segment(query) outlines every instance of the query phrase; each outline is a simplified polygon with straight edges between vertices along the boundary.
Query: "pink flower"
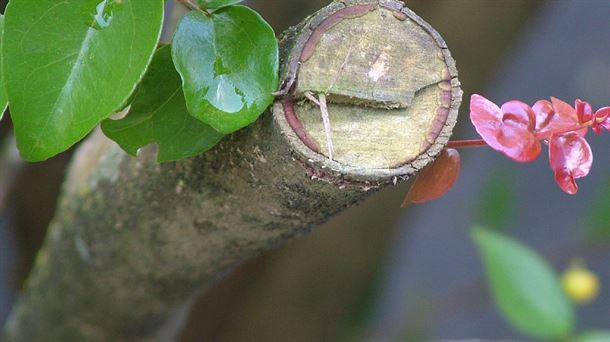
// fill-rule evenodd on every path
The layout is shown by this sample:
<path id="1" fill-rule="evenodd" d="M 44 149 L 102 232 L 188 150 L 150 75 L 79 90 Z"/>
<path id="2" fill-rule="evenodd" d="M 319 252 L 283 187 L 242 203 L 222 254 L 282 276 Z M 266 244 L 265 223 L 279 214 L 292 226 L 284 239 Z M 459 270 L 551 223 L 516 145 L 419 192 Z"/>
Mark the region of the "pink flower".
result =
<path id="1" fill-rule="evenodd" d="M 575 194 L 578 189 L 575 179 L 585 177 L 589 172 L 592 166 L 593 158 L 591 149 L 585 138 L 576 132 L 569 132 L 564 134 L 552 137 L 549 142 L 549 159 L 551 168 L 554 173 L 556 182 L 564 192 L 571 194 Z"/>
<path id="2" fill-rule="evenodd" d="M 529 162 L 535 160 L 541 152 L 541 145 L 533 133 L 536 123 L 536 119 L 534 111 L 525 103 L 518 101 L 510 101 L 506 103 L 500 108 L 495 104 L 480 95 L 475 94 L 471 96 L 470 111 L 470 118 L 478 133 L 489 146 L 503 153 L 510 158 L 519 162 Z"/>
<path id="3" fill-rule="evenodd" d="M 540 140 L 548 142 L 549 146 L 549 162 L 555 176 L 555 180 L 562 190 L 570 194 L 574 194 L 579 190 L 575 180 L 586 176 L 590 171 L 593 159 L 591 149 L 585 138 L 589 125 L 598 136 L 603 129 L 610 130 L 610 107 L 604 107 L 594 113 L 591 105 L 587 102 L 577 99 L 574 108 L 565 102 L 553 97 L 550 102 L 546 100 L 540 100 L 531 107 L 521 101 L 509 101 L 500 108 L 496 105 L 483 97 L 475 94 L 471 97 L 470 111 L 470 118 L 476 129 L 486 143 L 493 148 L 503 153 L 515 161 L 526 162 L 536 159 L 540 153 L 541 146 Z"/>
<path id="4" fill-rule="evenodd" d="M 541 141 L 549 145 L 549 161 L 556 182 L 563 191 L 569 194 L 575 194 L 578 190 L 577 179 L 587 176 L 591 170 L 593 159 L 592 150 L 585 138 L 590 126 L 598 136 L 604 129 L 610 132 L 610 107 L 602 107 L 594 113 L 592 106 L 587 102 L 577 99 L 574 107 L 552 96 L 551 101 L 539 100 L 531 107 L 525 103 L 515 100 L 507 102 L 500 107 L 482 96 L 475 94 L 471 96 L 470 109 L 470 119 L 483 140 L 470 140 L 450 141 L 447 147 L 470 147 L 489 146 L 518 162 L 527 162 L 535 160 L 541 153 Z M 421 203 L 440 197 L 451 188 L 459 173 L 459 154 L 453 148 L 446 148 L 437 159 L 420 173 L 403 202 L 403 206 L 413 203 Z"/>

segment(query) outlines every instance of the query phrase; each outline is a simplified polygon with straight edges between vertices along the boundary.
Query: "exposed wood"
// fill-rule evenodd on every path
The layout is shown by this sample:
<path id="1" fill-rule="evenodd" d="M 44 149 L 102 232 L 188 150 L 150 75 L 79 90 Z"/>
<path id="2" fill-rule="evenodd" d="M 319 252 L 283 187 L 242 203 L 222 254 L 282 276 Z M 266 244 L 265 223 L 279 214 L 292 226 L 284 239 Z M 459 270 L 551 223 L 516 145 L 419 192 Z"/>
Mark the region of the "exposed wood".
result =
<path id="1" fill-rule="evenodd" d="M 345 1 L 333 3 L 295 28 L 288 29 L 282 41 L 284 67 L 282 93 L 289 98 L 273 107 L 280 126 L 286 121 L 306 148 L 298 149 L 306 160 L 312 159 L 319 169 L 342 168 L 356 179 L 368 180 L 384 175 L 391 178 L 413 174 L 440 152 L 455 125 L 462 94 L 454 61 L 440 35 L 418 16 L 397 1 Z M 303 100 L 308 94 L 323 94 L 328 100 L 328 123 L 320 113 L 320 105 Z M 312 149 L 317 155 L 309 155 Z"/>

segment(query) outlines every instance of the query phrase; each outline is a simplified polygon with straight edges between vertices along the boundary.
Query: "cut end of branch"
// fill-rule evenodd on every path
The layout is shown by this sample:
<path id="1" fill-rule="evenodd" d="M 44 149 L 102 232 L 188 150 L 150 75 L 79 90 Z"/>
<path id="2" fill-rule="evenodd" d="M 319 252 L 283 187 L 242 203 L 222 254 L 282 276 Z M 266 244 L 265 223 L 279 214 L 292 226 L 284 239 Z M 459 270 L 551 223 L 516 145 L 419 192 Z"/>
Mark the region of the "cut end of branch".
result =
<path id="1" fill-rule="evenodd" d="M 359 0 L 353 1 L 335 2 L 320 11 L 303 24 L 295 29 L 280 42 L 284 46 L 293 45 L 283 62 L 284 84 L 292 85 L 290 90 L 274 107 L 275 120 L 287 129 L 291 142 L 305 161 L 313 161 L 314 166 L 336 171 L 341 177 L 371 179 L 401 177 L 405 178 L 423 168 L 445 145 L 455 123 L 462 93 L 459 87 L 455 65 L 440 35 L 399 1 L 379 0 Z"/>

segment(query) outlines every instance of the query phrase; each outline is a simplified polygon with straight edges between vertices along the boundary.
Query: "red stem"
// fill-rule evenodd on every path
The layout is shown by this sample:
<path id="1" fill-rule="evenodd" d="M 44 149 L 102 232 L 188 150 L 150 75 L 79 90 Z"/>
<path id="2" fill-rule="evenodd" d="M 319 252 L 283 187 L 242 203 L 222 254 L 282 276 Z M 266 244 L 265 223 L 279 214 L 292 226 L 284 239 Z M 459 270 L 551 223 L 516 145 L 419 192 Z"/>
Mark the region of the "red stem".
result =
<path id="1" fill-rule="evenodd" d="M 450 148 L 464 148 L 481 147 L 488 146 L 487 144 L 484 140 L 480 139 L 471 139 L 467 140 L 458 140 L 450 141 L 447 143 L 447 147 Z"/>

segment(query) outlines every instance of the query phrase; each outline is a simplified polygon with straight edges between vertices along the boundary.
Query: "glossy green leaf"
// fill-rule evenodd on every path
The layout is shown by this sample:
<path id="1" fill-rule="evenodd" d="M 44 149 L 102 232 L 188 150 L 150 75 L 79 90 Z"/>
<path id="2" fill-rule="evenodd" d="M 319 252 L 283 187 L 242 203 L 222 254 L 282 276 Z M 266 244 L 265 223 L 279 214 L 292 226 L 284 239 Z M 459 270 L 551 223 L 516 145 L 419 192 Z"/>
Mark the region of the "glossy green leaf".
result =
<path id="1" fill-rule="evenodd" d="M 161 162 L 177 160 L 196 155 L 211 148 L 219 142 L 223 135 L 190 115 L 187 110 L 181 86 L 181 80 L 173 65 L 170 46 L 166 45 L 158 49 L 144 78 L 134 97 L 129 113 L 122 120 L 106 120 L 102 122 L 102 129 L 105 134 L 116 142 L 125 150 L 132 155 L 136 155 L 138 149 L 148 144 L 155 143 L 159 146 L 158 160 Z"/>
<path id="2" fill-rule="evenodd" d="M 574 342 L 610 342 L 610 330 L 599 330 L 597 331 L 589 331 L 582 333 L 576 338 Z"/>
<path id="3" fill-rule="evenodd" d="M 488 280 L 489 286 L 497 306 L 507 320 L 512 326 L 528 336 L 544 340 L 559 340 L 567 336 L 571 333 L 574 323 L 574 317 L 573 308 L 561 288 L 560 283 L 556 274 L 548 263 L 530 249 L 513 239 L 496 232 L 475 227 L 473 231 L 473 237 L 481 252 Z"/>
<path id="4" fill-rule="evenodd" d="M 8 104 L 8 100 L 6 94 L 4 84 L 4 77 L 2 71 L 0 67 L 0 121 L 3 117 L 3 116 Z M 2 40 L 4 28 L 4 16 L 0 14 L 0 48 L 2 45 Z M 2 58 L 0 54 L 0 66 L 2 63 Z"/>
<path id="5" fill-rule="evenodd" d="M 183 88 L 188 109 L 192 115 L 223 133 L 231 133 L 254 122 L 259 116 L 273 101 L 273 92 L 277 90 L 278 80 L 278 53 L 277 42 L 270 26 L 255 12 L 245 6 L 232 6 L 221 9 L 208 17 L 198 11 L 191 11 L 184 16 L 179 24 L 173 39 L 172 54 L 174 63 L 183 80 Z"/>
<path id="6" fill-rule="evenodd" d="M 216 10 L 225 7 L 237 4 L 243 1 L 244 0 L 197 0 L 198 5 L 202 8 L 208 10 Z"/>
<path id="7" fill-rule="evenodd" d="M 164 0 L 11 0 L 7 8 L 3 51 L 6 85 L 18 146 L 24 159 L 32 161 L 43 160 L 65 150 L 81 139 L 103 119 L 121 106 L 130 95 L 143 75 L 156 47 L 162 26 Z"/>

